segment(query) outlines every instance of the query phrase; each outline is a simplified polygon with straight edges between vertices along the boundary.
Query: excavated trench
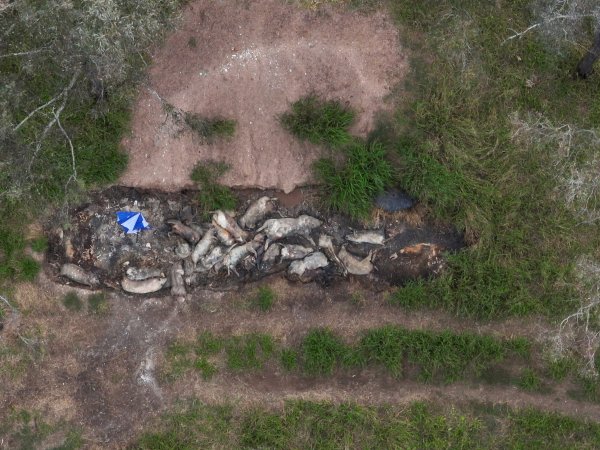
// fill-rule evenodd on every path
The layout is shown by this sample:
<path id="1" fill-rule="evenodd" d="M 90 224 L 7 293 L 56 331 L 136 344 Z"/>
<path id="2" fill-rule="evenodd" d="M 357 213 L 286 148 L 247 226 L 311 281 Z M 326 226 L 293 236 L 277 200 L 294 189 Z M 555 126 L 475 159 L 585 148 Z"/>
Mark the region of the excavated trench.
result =
<path id="1" fill-rule="evenodd" d="M 217 255 L 207 263 L 208 254 L 193 263 L 191 254 L 200 238 L 215 227 L 210 218 L 200 216 L 196 191 L 173 193 L 122 187 L 111 188 L 91 194 L 89 201 L 73 209 L 64 226 L 47 226 L 50 244 L 46 265 L 48 274 L 59 282 L 70 284 L 88 284 L 94 288 L 121 289 L 127 281 L 144 279 L 140 272 L 147 272 L 146 280 L 163 280 L 162 288 L 148 293 L 182 295 L 181 283 L 186 294 L 200 288 L 225 290 L 278 273 L 293 281 L 303 282 L 314 281 L 325 286 L 354 277 L 375 290 L 400 285 L 411 279 L 434 276 L 444 268 L 444 252 L 456 251 L 464 246 L 463 238 L 456 230 L 427 222 L 415 211 L 390 214 L 380 212 L 366 225 L 339 214 L 322 214 L 315 188 L 303 188 L 289 194 L 273 191 L 248 189 L 235 191 L 240 200 L 238 209 L 230 215 L 237 225 L 248 207 L 258 199 L 266 196 L 273 199 L 271 210 L 262 217 L 253 229 L 245 230 L 245 237 L 234 243 L 213 239 L 212 249 Z M 269 235 L 269 229 L 257 232 L 262 224 L 278 225 L 281 219 L 297 218 L 303 215 L 316 219 L 312 228 L 290 233 L 282 238 Z M 124 210 L 140 211 L 152 227 L 137 234 L 127 234 L 116 221 L 116 212 Z M 324 263 L 301 273 L 295 272 L 291 267 L 301 267 L 318 253 Z M 235 264 L 228 259 L 231 253 L 244 246 L 253 246 Z M 87 279 L 64 275 L 66 266 L 76 266 Z M 332 248 L 324 249 L 322 245 L 323 236 L 331 237 Z M 195 231 L 195 237 L 182 236 L 181 229 Z M 354 263 L 368 274 L 356 274 L 358 269 L 352 267 Z M 351 240 L 377 241 L 381 243 L 355 242 Z"/>

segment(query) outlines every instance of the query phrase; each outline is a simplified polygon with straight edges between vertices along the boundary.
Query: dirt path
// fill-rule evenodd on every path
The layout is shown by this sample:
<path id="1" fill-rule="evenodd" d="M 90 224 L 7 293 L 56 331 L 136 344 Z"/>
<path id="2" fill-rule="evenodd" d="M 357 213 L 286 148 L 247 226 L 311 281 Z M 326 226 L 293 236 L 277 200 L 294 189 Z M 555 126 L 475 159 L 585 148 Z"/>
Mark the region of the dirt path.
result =
<path id="1" fill-rule="evenodd" d="M 231 141 L 206 145 L 190 132 L 178 133 L 177 126 L 169 121 L 158 98 L 147 90 L 142 91 L 134 109 L 131 136 L 123 141 L 129 156 L 129 166 L 121 181 L 123 185 L 176 190 L 188 186 L 191 169 L 198 160 L 212 158 L 226 161 L 233 167 L 223 180 L 227 185 L 281 189 L 287 192 L 311 179 L 311 163 L 320 155 L 321 149 L 299 142 L 279 126 L 277 116 L 289 109 L 289 103 L 312 92 L 347 102 L 359 114 L 352 132 L 364 135 L 371 129 L 377 112 L 392 107 L 386 100 L 393 87 L 401 81 L 407 65 L 400 48 L 397 29 L 387 15 L 381 12 L 368 15 L 339 8 L 323 8 L 318 11 L 309 11 L 281 0 L 235 1 L 196 0 L 186 7 L 181 26 L 155 55 L 149 73 L 151 87 L 169 103 L 183 110 L 206 117 L 220 116 L 237 120 L 236 134 Z"/>
<path id="2" fill-rule="evenodd" d="M 182 303 L 170 297 L 144 299 L 113 294 L 109 298 L 110 314 L 103 316 L 65 311 L 59 299 L 72 288 L 55 284 L 43 276 L 36 285 L 21 285 L 15 297 L 23 312 L 19 325 L 21 333 L 39 332 L 44 354 L 30 366 L 24 378 L 6 382 L 0 389 L 0 411 L 10 411 L 11 407 L 40 411 L 44 417 L 70 422 L 82 429 L 87 442 L 100 448 L 118 448 L 145 429 L 153 418 L 172 407 L 174 400 L 191 396 L 213 403 L 227 401 L 278 407 L 285 399 L 300 398 L 313 400 L 352 401 L 367 403 L 406 403 L 419 399 L 459 403 L 471 400 L 506 404 L 517 407 L 534 406 L 545 410 L 600 420 L 600 405 L 574 401 L 558 389 L 551 395 L 530 394 L 511 387 L 458 383 L 447 386 L 436 386 L 394 379 L 382 371 L 369 370 L 320 379 L 290 375 L 271 367 L 262 372 L 241 376 L 223 372 L 208 383 L 191 374 L 173 384 L 162 382 L 158 375 L 163 353 L 168 344 L 177 337 L 194 337 L 200 331 L 208 330 L 224 335 L 258 332 L 271 333 L 283 343 L 294 344 L 311 328 L 326 326 L 349 339 L 364 329 L 390 323 L 412 328 L 465 330 L 505 337 L 524 335 L 534 338 L 550 328 L 541 321 L 510 321 L 494 324 L 481 324 L 440 313 L 406 312 L 385 304 L 384 293 L 372 293 L 349 281 L 325 290 L 314 284 L 295 284 L 278 277 L 267 280 L 281 299 L 269 313 L 258 313 L 247 309 L 247 300 L 259 285 L 249 285 L 240 290 L 224 292 L 198 291 Z M 87 291 L 79 290 L 83 299 Z"/>

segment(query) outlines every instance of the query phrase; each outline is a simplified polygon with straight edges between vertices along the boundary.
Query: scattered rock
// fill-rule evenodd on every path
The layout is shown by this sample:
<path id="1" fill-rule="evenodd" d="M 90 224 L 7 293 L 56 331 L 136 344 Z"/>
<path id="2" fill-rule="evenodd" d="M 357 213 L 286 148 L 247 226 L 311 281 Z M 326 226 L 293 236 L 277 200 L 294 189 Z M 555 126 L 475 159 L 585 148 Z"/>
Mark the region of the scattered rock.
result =
<path id="1" fill-rule="evenodd" d="M 374 267 L 371 261 L 372 255 L 373 254 L 369 254 L 368 256 L 361 260 L 352 255 L 346 250 L 345 246 L 343 246 L 338 254 L 339 259 L 341 260 L 349 273 L 355 275 L 368 275 L 373 271 Z"/>

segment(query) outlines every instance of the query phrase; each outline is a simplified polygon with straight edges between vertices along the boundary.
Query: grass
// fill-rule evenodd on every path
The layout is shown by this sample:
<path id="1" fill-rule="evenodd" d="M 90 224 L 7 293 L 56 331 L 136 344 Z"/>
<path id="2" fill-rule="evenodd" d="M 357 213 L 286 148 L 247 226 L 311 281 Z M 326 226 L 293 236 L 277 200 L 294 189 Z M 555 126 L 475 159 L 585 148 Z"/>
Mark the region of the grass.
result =
<path id="1" fill-rule="evenodd" d="M 262 370 L 269 363 L 278 364 L 287 371 L 296 371 L 308 376 L 331 376 L 340 371 L 380 366 L 396 377 L 406 376 L 424 381 L 449 383 L 462 379 L 485 380 L 490 371 L 494 371 L 506 360 L 526 362 L 530 358 L 531 350 L 529 341 L 522 338 L 503 340 L 489 336 L 466 333 L 438 332 L 408 330 L 398 326 L 385 326 L 364 331 L 354 343 L 346 343 L 329 329 L 321 328 L 310 330 L 297 346 L 282 346 L 270 335 L 253 333 L 238 336 L 220 337 L 207 332 L 201 333 L 195 342 L 174 342 L 168 349 L 166 355 L 167 364 L 164 371 L 168 378 L 174 379 L 193 369 L 200 371 L 205 378 L 209 378 L 216 373 L 216 367 L 225 367 L 233 373 Z"/>
<path id="2" fill-rule="evenodd" d="M 566 189 L 561 184 L 569 174 L 560 170 L 590 160 L 598 145 L 588 142 L 571 149 L 570 159 L 560 160 L 560 135 L 535 138 L 527 127 L 516 124 L 513 118 L 539 114 L 558 126 L 568 124 L 571 129 L 597 128 L 600 124 L 595 114 L 599 84 L 576 81 L 570 76 L 582 49 L 558 54 L 535 30 L 514 41 L 502 42 L 514 30 L 526 29 L 533 21 L 527 0 L 509 4 L 482 2 L 418 2 L 394 2 L 389 6 L 401 29 L 411 30 L 404 34 L 405 45 L 415 50 L 412 65 L 413 69 L 405 90 L 413 100 L 400 107 L 394 116 L 396 135 L 390 142 L 399 158 L 398 175 L 402 186 L 414 197 L 426 203 L 436 219 L 454 223 L 465 235 L 472 247 L 448 259 L 448 270 L 441 278 L 425 283 L 412 283 L 398 293 L 397 302 L 414 307 L 443 308 L 462 316 L 490 319 L 537 314 L 558 317 L 575 308 L 577 295 L 572 270 L 573 261 L 580 255 L 598 247 L 598 222 L 583 224 L 561 195 Z M 569 105 L 578 105 L 577 111 L 568 115 Z M 521 139 L 514 138 L 516 127 L 520 127 Z"/>
<path id="3" fill-rule="evenodd" d="M 185 112 L 184 117 L 184 121 L 188 127 L 196 133 L 204 142 L 211 143 L 220 138 L 229 138 L 233 136 L 235 132 L 236 124 L 234 120 L 219 118 L 206 118 L 194 113 Z"/>
<path id="4" fill-rule="evenodd" d="M 368 217 L 373 207 L 373 201 L 376 196 L 384 191 L 391 183 L 393 179 L 393 170 L 391 165 L 386 159 L 386 150 L 383 144 L 376 142 L 366 143 L 356 139 L 346 145 L 342 150 L 345 156 L 344 162 L 336 164 L 332 159 L 323 158 L 317 161 L 314 166 L 315 171 L 319 180 L 323 185 L 323 190 L 326 194 L 324 198 L 327 206 L 334 210 L 348 214 L 355 218 L 364 219 Z"/>
<path id="5" fill-rule="evenodd" d="M 275 292 L 268 286 L 260 286 L 256 293 L 251 299 L 250 304 L 251 302 L 252 307 L 260 311 L 265 312 L 269 311 L 272 307 L 276 299 Z"/>
<path id="6" fill-rule="evenodd" d="M 88 311 L 93 314 L 102 315 L 108 313 L 109 309 L 109 305 L 107 301 L 106 297 L 104 293 L 98 293 L 96 294 L 92 294 L 87 297 L 88 305 Z"/>
<path id="7" fill-rule="evenodd" d="M 354 120 L 355 114 L 351 109 L 343 106 L 340 102 L 332 100 L 326 101 L 319 98 L 315 95 L 309 95 L 298 100 L 291 105 L 291 111 L 280 115 L 280 122 L 284 128 L 297 137 L 315 144 L 322 144 L 329 147 L 338 148 L 350 143 L 352 139 L 347 130 Z"/>
<path id="8" fill-rule="evenodd" d="M 180 403 L 171 413 L 164 416 L 160 424 L 142 436 L 132 448 L 143 449 L 242 448 L 252 449 L 263 448 L 276 449 L 299 448 L 337 449 L 350 448 L 416 448 L 439 449 L 504 448 L 558 448 L 591 449 L 600 446 L 600 425 L 591 422 L 529 409 L 519 410 L 481 405 L 471 408 L 451 408 L 429 403 L 416 402 L 405 407 L 383 406 L 363 406 L 352 403 L 333 404 L 325 402 L 287 401 L 282 410 L 270 410 L 255 408 L 234 411 L 230 405 L 208 405 L 195 400 Z"/>
<path id="9" fill-rule="evenodd" d="M 33 239 L 30 244 L 33 251 L 39 253 L 43 253 L 47 250 L 48 246 L 48 240 L 45 236 L 41 236 L 41 237 Z"/>
<path id="10" fill-rule="evenodd" d="M 205 219 L 209 219 L 211 212 L 217 210 L 234 210 L 238 202 L 237 198 L 229 187 L 219 184 L 217 180 L 231 168 L 228 164 L 222 162 L 210 161 L 205 161 L 197 164 L 192 171 L 191 178 L 198 186 L 200 190 L 199 197 L 199 201 L 201 213 Z"/>
<path id="11" fill-rule="evenodd" d="M 530 391 L 539 391 L 543 389 L 542 381 L 535 371 L 531 369 L 525 369 L 522 374 L 519 380 L 518 385 L 522 389 Z"/>
<path id="12" fill-rule="evenodd" d="M 6 448 L 20 449 L 22 450 L 38 448 L 52 448 L 54 450 L 75 450 L 83 447 L 84 442 L 81 434 L 72 427 L 63 422 L 59 422 L 50 424 L 44 420 L 40 413 L 23 410 L 12 410 L 0 425 L 0 435 L 3 436 L 2 441 Z M 53 446 L 48 447 L 48 444 Z"/>
<path id="13" fill-rule="evenodd" d="M 62 301 L 64 306 L 70 311 L 77 312 L 81 311 L 83 306 L 83 302 L 75 292 L 69 292 L 64 296 Z"/>

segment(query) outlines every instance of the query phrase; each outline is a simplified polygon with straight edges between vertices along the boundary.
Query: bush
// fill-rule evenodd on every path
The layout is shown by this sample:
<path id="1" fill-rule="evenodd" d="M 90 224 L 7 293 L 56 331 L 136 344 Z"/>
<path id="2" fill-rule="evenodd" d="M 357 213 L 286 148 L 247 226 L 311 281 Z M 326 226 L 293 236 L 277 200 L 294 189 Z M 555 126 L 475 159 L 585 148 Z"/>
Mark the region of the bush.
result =
<path id="1" fill-rule="evenodd" d="M 64 296 L 63 301 L 64 306 L 69 310 L 72 311 L 76 312 L 81 310 L 83 305 L 82 301 L 81 300 L 78 295 L 74 292 L 69 292 Z"/>
<path id="2" fill-rule="evenodd" d="M 353 139 L 346 131 L 354 119 L 354 112 L 335 101 L 323 101 L 314 95 L 310 95 L 300 99 L 292 104 L 291 111 L 282 115 L 280 121 L 283 127 L 301 139 L 307 140 L 315 144 L 323 144 L 332 147 L 340 147 L 349 143 Z"/>
<path id="3" fill-rule="evenodd" d="M 343 149 L 347 160 L 341 164 L 337 164 L 330 159 L 321 159 L 316 162 L 314 168 L 319 179 L 324 184 L 325 200 L 328 206 L 335 210 L 346 213 L 356 218 L 366 218 L 370 214 L 374 198 L 383 191 L 393 181 L 393 170 L 390 164 L 386 159 L 386 151 L 384 146 L 376 141 L 369 144 L 355 140 Z"/>
<path id="4" fill-rule="evenodd" d="M 212 211 L 219 210 L 233 210 L 237 205 L 237 198 L 229 187 L 223 186 L 216 181 L 231 168 L 229 165 L 223 162 L 205 161 L 197 164 L 192 171 L 191 178 L 198 186 L 200 190 L 199 197 L 200 209 L 205 219 L 209 218 Z"/>
<path id="5" fill-rule="evenodd" d="M 40 269 L 40 264 L 31 257 L 26 256 L 19 260 L 19 276 L 21 280 L 28 281 L 33 281 L 36 277 Z"/>

